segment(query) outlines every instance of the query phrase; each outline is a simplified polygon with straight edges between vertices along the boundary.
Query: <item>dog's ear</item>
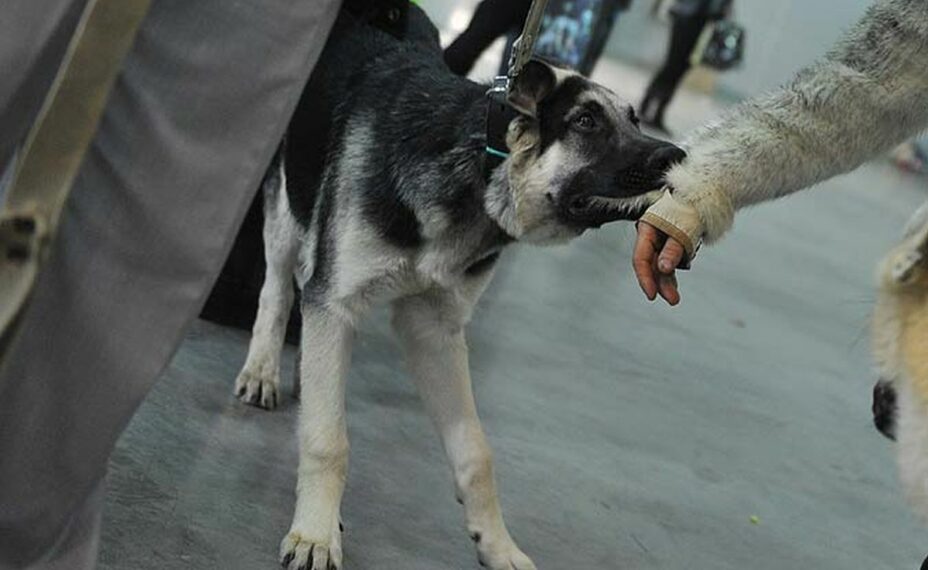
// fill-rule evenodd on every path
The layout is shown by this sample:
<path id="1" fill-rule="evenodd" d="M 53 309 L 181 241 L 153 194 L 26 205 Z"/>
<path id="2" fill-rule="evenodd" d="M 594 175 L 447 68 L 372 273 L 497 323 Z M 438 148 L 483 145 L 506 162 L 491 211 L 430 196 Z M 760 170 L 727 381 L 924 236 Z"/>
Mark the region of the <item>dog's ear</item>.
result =
<path id="1" fill-rule="evenodd" d="M 925 271 L 928 267 L 928 228 L 923 228 L 894 249 L 883 266 L 884 274 L 888 275 L 892 282 L 898 285 L 909 285 L 917 281 L 921 282 L 921 276 L 925 276 Z"/>
<path id="2" fill-rule="evenodd" d="M 537 116 L 538 104 L 555 89 L 557 82 L 557 76 L 553 67 L 542 61 L 532 58 L 513 80 L 508 99 L 510 104 L 519 111 L 533 117 Z"/>

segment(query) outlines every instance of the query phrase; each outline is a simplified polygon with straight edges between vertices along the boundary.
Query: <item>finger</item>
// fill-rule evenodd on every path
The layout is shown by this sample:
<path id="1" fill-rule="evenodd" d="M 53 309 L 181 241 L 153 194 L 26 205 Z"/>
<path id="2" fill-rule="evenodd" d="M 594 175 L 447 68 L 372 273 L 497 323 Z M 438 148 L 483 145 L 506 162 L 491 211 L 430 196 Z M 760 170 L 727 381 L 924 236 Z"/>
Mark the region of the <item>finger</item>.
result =
<path id="1" fill-rule="evenodd" d="M 678 241 L 672 238 L 667 238 L 658 257 L 658 270 L 665 274 L 672 274 L 675 269 L 679 266 L 685 255 L 685 250 L 682 244 Z"/>
<path id="2" fill-rule="evenodd" d="M 658 289 L 654 268 L 656 255 L 662 244 L 662 238 L 657 229 L 642 221 L 638 226 L 638 233 L 633 258 L 633 267 L 640 287 L 648 299 L 653 301 L 657 297 Z"/>
<path id="3" fill-rule="evenodd" d="M 657 278 L 660 296 L 671 306 L 676 306 L 680 301 L 680 297 L 676 275 L 673 273 L 669 274 L 659 273 Z"/>

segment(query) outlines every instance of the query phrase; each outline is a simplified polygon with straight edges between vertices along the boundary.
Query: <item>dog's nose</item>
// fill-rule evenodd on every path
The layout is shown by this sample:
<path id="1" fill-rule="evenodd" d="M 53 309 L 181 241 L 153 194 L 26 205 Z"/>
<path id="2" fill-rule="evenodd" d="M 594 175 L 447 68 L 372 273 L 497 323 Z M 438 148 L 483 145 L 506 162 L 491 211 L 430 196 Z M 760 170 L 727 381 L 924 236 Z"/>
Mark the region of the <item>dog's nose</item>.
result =
<path id="1" fill-rule="evenodd" d="M 659 147 L 651 153 L 647 160 L 647 165 L 649 169 L 662 172 L 667 170 L 672 166 L 680 162 L 686 157 L 686 153 L 680 148 L 672 144 L 667 143 Z"/>
<path id="2" fill-rule="evenodd" d="M 898 412 L 896 391 L 891 383 L 881 378 L 876 384 L 873 389 L 872 406 L 872 410 L 874 425 L 883 435 L 892 440 L 896 440 L 896 417 Z"/>

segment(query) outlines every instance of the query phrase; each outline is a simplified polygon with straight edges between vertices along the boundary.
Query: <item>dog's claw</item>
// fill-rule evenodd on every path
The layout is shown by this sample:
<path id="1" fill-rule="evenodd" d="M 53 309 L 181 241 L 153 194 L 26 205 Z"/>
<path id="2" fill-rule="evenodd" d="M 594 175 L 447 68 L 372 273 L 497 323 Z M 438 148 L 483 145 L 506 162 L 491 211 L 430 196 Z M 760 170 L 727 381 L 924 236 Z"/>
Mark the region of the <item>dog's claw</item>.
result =
<path id="1" fill-rule="evenodd" d="M 340 538 L 337 533 L 330 538 L 329 542 L 317 541 L 307 538 L 297 532 L 290 532 L 281 543 L 280 551 L 281 563 L 289 570 L 341 570 L 341 557 Z"/>
<path id="2" fill-rule="evenodd" d="M 469 530 L 469 535 L 477 548 L 478 561 L 481 566 L 493 570 L 537 570 L 531 559 L 522 552 L 503 528 L 502 533 L 493 531 L 493 529 Z"/>
<path id="3" fill-rule="evenodd" d="M 279 402 L 278 389 L 278 383 L 273 379 L 269 379 L 253 373 L 243 370 L 237 378 L 234 391 L 239 400 L 244 404 L 259 407 L 268 410 L 272 410 L 276 408 Z"/>

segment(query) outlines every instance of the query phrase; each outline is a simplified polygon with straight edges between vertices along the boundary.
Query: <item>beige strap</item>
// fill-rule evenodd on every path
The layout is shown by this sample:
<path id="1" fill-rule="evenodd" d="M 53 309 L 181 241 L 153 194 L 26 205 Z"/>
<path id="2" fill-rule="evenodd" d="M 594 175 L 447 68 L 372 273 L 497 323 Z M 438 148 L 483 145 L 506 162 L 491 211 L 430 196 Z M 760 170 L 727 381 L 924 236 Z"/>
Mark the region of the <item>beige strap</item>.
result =
<path id="1" fill-rule="evenodd" d="M 651 206 L 641 218 L 640 221 L 650 224 L 682 244 L 687 256 L 683 263 L 688 266 L 689 262 L 694 258 L 701 244 L 703 232 L 703 225 L 698 213 L 692 206 L 674 198 L 669 188 L 660 199 Z"/>
<path id="2" fill-rule="evenodd" d="M 0 216 L 0 364 L 7 351 L 56 232 L 60 216 L 79 168 L 96 131 L 112 86 L 150 4 L 150 0 L 88 0 L 51 88 L 21 150 Z"/>

